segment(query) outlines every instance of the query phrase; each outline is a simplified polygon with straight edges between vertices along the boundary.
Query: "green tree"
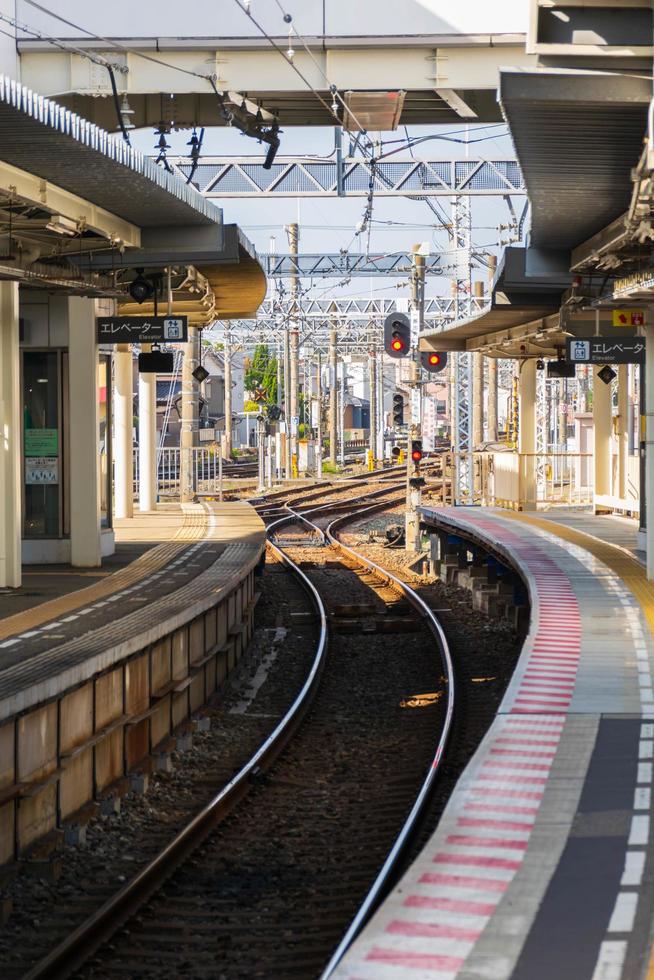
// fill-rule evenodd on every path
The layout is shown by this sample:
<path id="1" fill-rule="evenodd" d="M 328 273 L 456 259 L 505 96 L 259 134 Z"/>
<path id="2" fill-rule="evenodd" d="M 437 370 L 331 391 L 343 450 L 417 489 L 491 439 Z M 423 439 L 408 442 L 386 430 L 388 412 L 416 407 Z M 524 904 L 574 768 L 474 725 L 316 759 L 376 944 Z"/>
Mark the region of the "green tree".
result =
<path id="1" fill-rule="evenodd" d="M 256 388 L 263 386 L 263 378 L 270 359 L 269 350 L 267 344 L 260 344 L 255 347 L 252 359 L 247 368 L 244 378 L 245 389 L 250 392 L 254 392 Z"/>
<path id="2" fill-rule="evenodd" d="M 273 404 L 278 404 L 277 363 L 277 358 L 274 357 L 269 359 L 263 377 L 261 386 L 265 389 L 267 396 L 268 403 Z"/>

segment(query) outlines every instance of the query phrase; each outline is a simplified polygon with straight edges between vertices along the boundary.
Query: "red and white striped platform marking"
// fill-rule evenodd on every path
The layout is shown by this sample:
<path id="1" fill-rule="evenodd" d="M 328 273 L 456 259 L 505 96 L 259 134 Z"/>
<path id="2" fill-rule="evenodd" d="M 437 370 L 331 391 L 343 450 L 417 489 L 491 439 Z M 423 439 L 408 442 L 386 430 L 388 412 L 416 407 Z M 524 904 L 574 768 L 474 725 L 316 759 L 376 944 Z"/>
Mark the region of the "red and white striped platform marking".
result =
<path id="1" fill-rule="evenodd" d="M 537 593 L 536 618 L 529 635 L 526 668 L 516 691 L 508 700 L 496 722 L 496 732 L 473 779 L 458 792 L 465 800 L 452 830 L 430 858 L 428 845 L 420 860 L 421 875 L 411 885 L 384 930 L 371 947 L 362 950 L 363 959 L 353 958 L 352 968 L 342 967 L 336 975 L 354 980 L 382 980 L 407 976 L 454 980 L 523 861 L 572 698 L 580 656 L 581 626 L 578 602 L 567 576 L 546 553 L 511 529 L 502 527 L 502 540 L 509 545 L 530 572 Z M 497 537 L 498 523 L 480 515 L 466 515 L 466 521 Z"/>

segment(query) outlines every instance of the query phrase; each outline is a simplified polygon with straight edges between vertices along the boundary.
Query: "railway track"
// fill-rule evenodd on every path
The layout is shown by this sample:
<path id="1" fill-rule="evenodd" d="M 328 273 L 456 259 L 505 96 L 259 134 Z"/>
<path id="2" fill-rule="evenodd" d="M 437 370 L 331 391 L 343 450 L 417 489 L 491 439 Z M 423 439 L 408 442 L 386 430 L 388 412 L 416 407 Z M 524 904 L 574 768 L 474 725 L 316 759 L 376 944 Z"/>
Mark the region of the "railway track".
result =
<path id="1" fill-rule="evenodd" d="M 338 542 L 335 529 L 352 517 L 388 504 L 388 493 L 399 493 L 397 484 L 368 494 L 375 502 L 353 507 L 323 530 L 311 515 L 300 516 L 290 511 L 269 526 L 279 539 L 269 546 L 274 569 L 289 568 L 302 583 L 314 607 L 317 641 L 311 669 L 296 700 L 247 763 L 150 863 L 25 976 L 31 980 L 75 975 L 96 977 L 186 975 L 197 977 L 316 977 L 329 972 L 393 879 L 437 772 L 452 717 L 454 688 L 449 650 L 438 621 L 419 596 L 388 572 Z M 314 508 L 320 512 L 331 505 L 325 501 Z"/>

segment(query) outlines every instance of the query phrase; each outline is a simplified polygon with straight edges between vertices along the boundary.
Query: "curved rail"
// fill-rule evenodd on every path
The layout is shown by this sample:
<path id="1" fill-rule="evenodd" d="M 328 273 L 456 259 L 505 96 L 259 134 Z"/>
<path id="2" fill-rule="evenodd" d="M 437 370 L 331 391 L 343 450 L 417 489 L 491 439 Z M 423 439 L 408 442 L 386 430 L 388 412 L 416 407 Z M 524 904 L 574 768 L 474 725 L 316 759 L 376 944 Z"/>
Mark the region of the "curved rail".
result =
<path id="1" fill-rule="evenodd" d="M 325 607 L 317 590 L 306 574 L 286 555 L 272 543 L 268 542 L 270 549 L 297 574 L 310 596 L 319 615 L 320 627 L 319 640 L 311 669 L 301 690 L 279 723 L 251 758 L 241 769 L 153 860 L 25 975 L 24 980 L 53 980 L 69 976 L 83 964 L 161 885 L 170 875 L 205 839 L 224 815 L 246 794 L 250 778 L 257 775 L 261 768 L 269 765 L 277 758 L 297 727 L 316 689 L 326 656 L 327 642 L 327 621 Z M 289 515 L 269 527 L 296 517 Z"/>
<path id="2" fill-rule="evenodd" d="M 328 980 L 375 910 L 391 884 L 394 872 L 410 840 L 437 777 L 451 731 L 454 707 L 455 691 L 454 670 L 448 643 L 440 622 L 421 597 L 409 586 L 396 576 L 340 541 L 333 532 L 337 526 L 351 520 L 352 513 L 340 517 L 330 523 L 326 531 L 326 536 L 330 543 L 354 560 L 365 565 L 370 571 L 394 584 L 425 619 L 437 642 L 444 665 L 448 693 L 445 720 L 432 762 L 411 810 L 371 888 L 321 976 L 321 980 Z M 380 508 L 378 504 L 356 510 L 356 516 Z"/>

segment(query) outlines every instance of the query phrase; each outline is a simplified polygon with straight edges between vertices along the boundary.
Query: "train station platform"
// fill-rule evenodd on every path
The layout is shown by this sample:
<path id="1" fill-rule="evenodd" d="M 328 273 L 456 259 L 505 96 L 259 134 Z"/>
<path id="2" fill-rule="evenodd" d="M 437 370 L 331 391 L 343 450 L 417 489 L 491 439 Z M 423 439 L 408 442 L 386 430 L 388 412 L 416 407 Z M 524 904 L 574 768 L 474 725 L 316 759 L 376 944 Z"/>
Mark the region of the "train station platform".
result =
<path id="1" fill-rule="evenodd" d="M 265 545 L 265 528 L 254 509 L 246 503 L 206 503 L 169 506 L 118 523 L 117 540 L 133 560 L 82 573 L 77 569 L 39 568 L 35 578 L 48 584 L 36 595 L 28 577 L 25 587 L 0 594 L 0 761 L 0 864 L 14 856 L 39 837 L 58 826 L 94 797 L 133 769 L 210 696 L 241 655 L 251 635 L 255 598 L 253 577 Z M 70 584 L 81 580 L 90 584 L 72 590 Z"/>
<path id="2" fill-rule="evenodd" d="M 426 977 L 444 980 L 633 980 L 653 977 L 654 853 L 650 835 L 654 713 L 652 674 L 654 667 L 654 592 L 637 553 L 635 528 L 580 514 L 529 515 L 477 508 L 421 509 L 426 526 L 478 544 L 518 571 L 527 585 L 531 608 L 530 626 L 516 670 L 494 722 L 459 781 L 434 836 L 351 949 L 334 975 L 340 978 L 386 980 Z"/>

